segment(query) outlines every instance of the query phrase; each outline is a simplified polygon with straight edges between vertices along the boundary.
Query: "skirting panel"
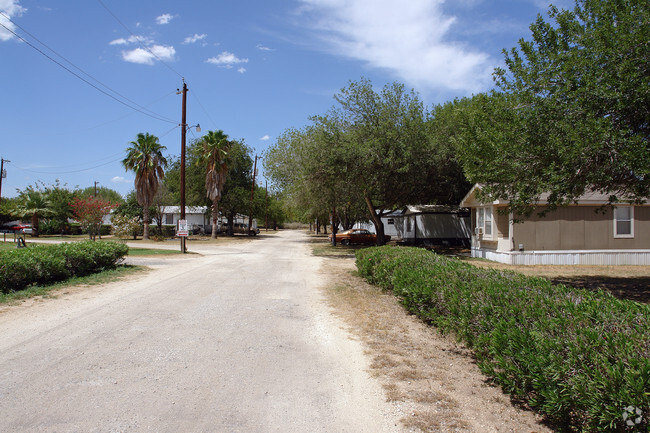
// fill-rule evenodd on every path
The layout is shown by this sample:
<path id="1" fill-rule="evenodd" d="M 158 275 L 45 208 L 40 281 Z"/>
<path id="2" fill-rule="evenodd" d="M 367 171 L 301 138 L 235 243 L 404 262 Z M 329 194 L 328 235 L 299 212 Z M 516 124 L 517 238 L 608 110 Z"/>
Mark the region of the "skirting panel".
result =
<path id="1" fill-rule="evenodd" d="M 650 250 L 618 250 L 574 251 L 570 250 L 562 251 L 535 251 L 513 252 L 500 252 L 493 250 L 472 248 L 472 257 L 478 257 L 502 263 L 518 265 L 639 265 L 646 266 L 650 265 Z"/>

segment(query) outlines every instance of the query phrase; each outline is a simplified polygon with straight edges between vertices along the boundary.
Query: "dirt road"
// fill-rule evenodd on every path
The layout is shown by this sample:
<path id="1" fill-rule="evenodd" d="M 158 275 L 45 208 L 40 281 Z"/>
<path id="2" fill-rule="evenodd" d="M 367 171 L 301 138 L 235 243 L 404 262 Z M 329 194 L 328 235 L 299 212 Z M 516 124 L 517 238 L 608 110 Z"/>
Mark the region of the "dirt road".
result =
<path id="1" fill-rule="evenodd" d="M 328 310 L 319 292 L 321 259 L 311 256 L 304 233 L 287 231 L 266 239 L 217 247 L 193 247 L 203 255 L 147 260 L 153 271 L 125 282 L 71 290 L 55 299 L 5 309 L 0 316 L 0 432 L 110 432 L 141 431 L 178 432 L 401 432 L 395 409 L 386 402 L 380 386 L 367 375 L 368 362 L 359 343 L 351 339 Z"/>

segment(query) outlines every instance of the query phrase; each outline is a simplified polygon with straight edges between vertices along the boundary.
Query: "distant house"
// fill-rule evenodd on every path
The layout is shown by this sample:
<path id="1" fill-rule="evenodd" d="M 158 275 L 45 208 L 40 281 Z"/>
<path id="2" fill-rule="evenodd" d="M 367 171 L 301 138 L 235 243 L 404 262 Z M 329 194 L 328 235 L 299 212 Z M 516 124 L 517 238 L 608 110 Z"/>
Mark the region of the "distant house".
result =
<path id="1" fill-rule="evenodd" d="M 210 226 L 211 222 L 209 216 L 207 206 L 185 206 L 185 218 L 187 221 L 190 229 L 198 229 L 204 233 L 206 226 Z M 162 224 L 167 225 L 176 225 L 180 219 L 180 214 L 181 206 L 164 206 L 163 213 L 164 214 Z"/>
<path id="2" fill-rule="evenodd" d="M 470 213 L 469 209 L 456 206 L 436 205 L 409 205 L 403 210 L 402 214 L 393 218 L 393 222 L 397 235 L 403 242 L 414 245 L 459 246 L 469 247 L 471 232 Z"/>
<path id="3" fill-rule="evenodd" d="M 393 239 L 412 245 L 427 245 L 470 246 L 470 214 L 469 209 L 464 209 L 457 206 L 431 205 L 409 205 L 403 209 L 390 212 L 381 218 L 384 225 L 384 233 Z M 355 228 L 365 228 L 375 233 L 374 223 L 369 222 L 355 224 Z"/>
<path id="4" fill-rule="evenodd" d="M 471 244 L 472 256 L 485 258 L 502 263 L 531 265 L 542 264 L 562 265 L 567 264 L 612 265 L 650 265 L 650 204 L 636 205 L 619 204 L 616 208 L 602 206 L 608 202 L 608 196 L 597 193 L 584 194 L 576 203 L 548 212 L 543 218 L 535 214 L 527 218 L 504 213 L 509 201 L 499 200 L 480 202 L 475 195 L 481 186 L 475 185 L 461 201 L 461 206 L 470 208 L 472 235 Z M 547 196 L 542 196 L 538 204 L 544 209 Z M 515 223 L 515 219 L 524 221 Z"/>

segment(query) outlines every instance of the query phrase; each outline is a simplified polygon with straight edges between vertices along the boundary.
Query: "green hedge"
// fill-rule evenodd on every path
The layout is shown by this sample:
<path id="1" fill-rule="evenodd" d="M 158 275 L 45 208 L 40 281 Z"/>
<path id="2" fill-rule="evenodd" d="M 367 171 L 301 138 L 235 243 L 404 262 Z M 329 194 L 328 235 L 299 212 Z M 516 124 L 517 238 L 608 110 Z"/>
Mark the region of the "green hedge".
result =
<path id="1" fill-rule="evenodd" d="M 523 400 L 563 430 L 570 431 L 616 432 L 649 431 L 650 421 L 650 306 L 631 301 L 618 300 L 605 291 L 594 292 L 553 284 L 542 278 L 528 277 L 514 272 L 482 269 L 420 249 L 412 248 L 379 247 L 357 251 L 357 266 L 361 275 L 370 282 L 392 291 L 399 296 L 407 309 L 446 332 L 451 332 L 473 349 L 481 370 L 502 386 L 505 391 Z M 626 408 L 643 413 L 626 419 L 640 422 L 632 426 L 627 425 L 623 415 Z"/>
<path id="2" fill-rule="evenodd" d="M 117 263 L 128 253 L 128 247 L 124 244 L 109 242 L 99 242 L 83 241 L 85 242 L 66 243 L 54 245 L 37 245 L 26 248 L 4 251 L 0 252 L 0 291 L 6 293 L 23 289 L 32 284 L 43 284 L 63 280 L 75 276 L 80 276 L 116 267 Z"/>

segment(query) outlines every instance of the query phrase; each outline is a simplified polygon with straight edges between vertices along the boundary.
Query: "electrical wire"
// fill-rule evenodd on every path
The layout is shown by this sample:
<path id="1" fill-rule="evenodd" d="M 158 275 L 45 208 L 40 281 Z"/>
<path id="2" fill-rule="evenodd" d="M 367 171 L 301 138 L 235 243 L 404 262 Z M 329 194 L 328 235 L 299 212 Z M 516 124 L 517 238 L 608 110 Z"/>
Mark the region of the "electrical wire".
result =
<path id="1" fill-rule="evenodd" d="M 198 97 L 198 93 L 196 92 L 191 92 L 190 95 L 199 105 L 204 113 L 210 121 L 214 128 L 217 129 L 217 124 L 212 118 L 205 108 L 201 102 Z"/>
<path id="2" fill-rule="evenodd" d="M 121 156 L 120 158 L 109 161 L 108 162 L 91 167 L 86 168 L 77 170 L 58 172 L 51 172 L 31 170 L 14 165 L 16 164 L 11 163 L 7 164 L 20 170 L 33 173 L 42 174 L 52 174 L 56 175 L 65 174 L 77 173 L 91 170 L 114 163 L 115 162 L 123 160 Z"/>
<path id="3" fill-rule="evenodd" d="M 105 4 L 101 0 L 97 0 L 98 2 L 121 26 L 139 42 L 140 46 L 148 52 L 169 69 L 174 73 L 183 79 L 183 76 L 164 61 L 146 46 L 142 42 L 141 38 L 133 33 Z"/>
<path id="4" fill-rule="evenodd" d="M 166 118 L 163 116 L 158 114 L 123 95 L 111 88 L 77 66 L 62 55 L 50 47 L 17 23 L 0 10 L 0 14 L 6 19 L 43 46 L 66 62 L 71 66 L 89 78 L 121 98 L 127 101 L 141 109 L 147 111 L 160 118 Z M 172 119 L 168 119 L 166 120 L 173 121 Z"/>
<path id="5" fill-rule="evenodd" d="M 134 106 L 130 105 L 98 87 L 58 61 L 50 56 L 5 25 L 0 22 L 0 25 L 19 39 L 48 59 L 79 79 L 103 94 L 123 105 L 135 111 L 157 120 L 169 123 L 176 123 L 176 121 L 159 116 L 155 114 L 151 114 Z M 3 16 L 5 15 L 1 12 L 0 12 Z M 120 93 L 114 92 L 118 94 Z"/>

